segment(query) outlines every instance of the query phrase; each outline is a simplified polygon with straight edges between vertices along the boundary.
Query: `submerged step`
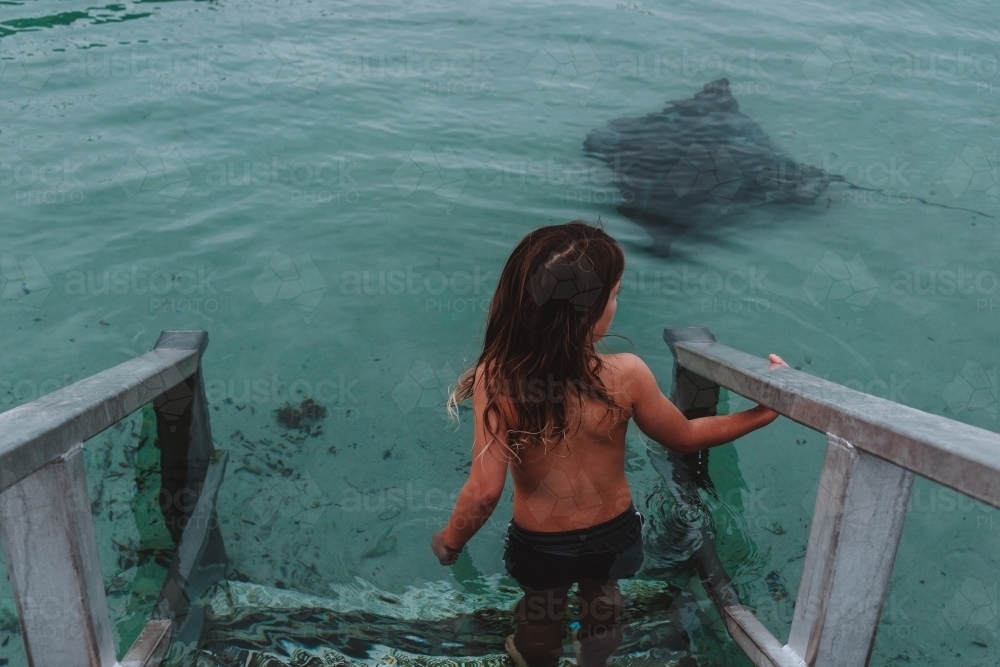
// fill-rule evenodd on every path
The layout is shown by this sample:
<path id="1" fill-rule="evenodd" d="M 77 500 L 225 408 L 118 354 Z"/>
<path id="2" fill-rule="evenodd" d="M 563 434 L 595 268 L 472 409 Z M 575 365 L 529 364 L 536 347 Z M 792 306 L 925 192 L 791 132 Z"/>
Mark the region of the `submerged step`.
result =
<path id="1" fill-rule="evenodd" d="M 503 585 L 499 576 L 485 594 L 468 594 L 441 581 L 396 594 L 383 591 L 359 579 L 355 584 L 332 585 L 330 598 L 238 581 L 225 581 L 212 588 L 203 598 L 205 620 L 198 645 L 164 664 L 194 667 L 410 667 L 491 667 L 509 664 L 502 645 L 506 636 L 513 632 L 512 610 L 522 594 L 519 589 Z M 693 666 L 691 640 L 682 623 L 681 590 L 669 583 L 646 580 L 623 581 L 621 588 L 628 601 L 622 620 L 626 637 L 611 663 L 619 665 Z M 574 655 L 567 639 L 566 656 Z"/>

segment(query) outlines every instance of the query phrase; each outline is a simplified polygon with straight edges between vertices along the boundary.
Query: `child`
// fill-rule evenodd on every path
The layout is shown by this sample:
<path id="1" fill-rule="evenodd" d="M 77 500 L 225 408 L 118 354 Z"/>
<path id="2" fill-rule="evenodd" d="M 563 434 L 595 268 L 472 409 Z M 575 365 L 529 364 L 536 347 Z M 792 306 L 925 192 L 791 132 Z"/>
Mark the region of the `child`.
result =
<path id="1" fill-rule="evenodd" d="M 611 326 L 625 261 L 622 247 L 601 229 L 580 221 L 533 230 L 515 247 L 502 272 L 490 306 L 482 355 L 461 377 L 448 405 L 452 409 L 471 396 L 474 413 L 473 464 L 447 526 L 432 537 L 432 549 L 443 565 L 453 564 L 464 546 L 491 515 L 502 494 L 508 468 L 514 481 L 513 518 L 506 533 L 504 559 L 507 571 L 525 591 L 515 613 L 516 633 L 507 639 L 505 648 L 518 667 L 556 666 L 561 655 L 568 589 L 578 583 L 578 667 L 601 667 L 621 641 L 621 627 L 615 622 L 623 607 L 616 580 L 633 576 L 642 564 L 642 517 L 635 508 L 625 473 L 625 437 L 630 418 L 651 439 L 678 452 L 692 452 L 728 442 L 772 422 L 778 414 L 762 406 L 734 414 L 689 420 L 662 394 L 650 369 L 634 354 L 601 354 L 594 347 Z M 772 366 L 785 364 L 777 355 L 771 355 Z"/>

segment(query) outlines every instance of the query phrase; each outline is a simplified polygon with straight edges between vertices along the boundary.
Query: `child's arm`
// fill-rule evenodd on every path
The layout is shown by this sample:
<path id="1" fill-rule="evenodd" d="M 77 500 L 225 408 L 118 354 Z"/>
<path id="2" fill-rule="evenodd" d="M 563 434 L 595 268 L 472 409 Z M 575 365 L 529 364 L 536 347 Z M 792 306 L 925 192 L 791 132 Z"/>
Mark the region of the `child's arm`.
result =
<path id="1" fill-rule="evenodd" d="M 501 497 L 505 485 L 508 463 L 508 458 L 503 446 L 507 433 L 506 423 L 499 424 L 495 437 L 487 432 L 484 421 L 486 395 L 478 381 L 473 394 L 473 407 L 475 416 L 472 466 L 467 480 L 460 492 L 447 526 L 433 535 L 431 547 L 442 565 L 452 565 L 463 547 L 490 517 Z"/>
<path id="2" fill-rule="evenodd" d="M 770 423 L 777 417 L 778 413 L 761 405 L 735 414 L 699 418 L 688 420 L 669 399 L 664 396 L 648 366 L 636 356 L 629 355 L 624 372 L 625 387 L 632 400 L 633 416 L 636 424 L 644 434 L 666 447 L 682 453 L 689 453 L 727 443 Z M 770 355 L 772 369 L 787 364 L 776 355 Z"/>

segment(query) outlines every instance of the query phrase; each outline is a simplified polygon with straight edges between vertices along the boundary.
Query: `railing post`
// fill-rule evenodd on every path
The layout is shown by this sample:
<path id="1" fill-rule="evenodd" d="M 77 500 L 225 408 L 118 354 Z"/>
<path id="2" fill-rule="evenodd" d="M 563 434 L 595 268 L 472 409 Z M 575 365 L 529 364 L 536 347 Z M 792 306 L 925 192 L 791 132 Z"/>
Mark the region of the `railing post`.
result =
<path id="1" fill-rule="evenodd" d="M 651 463 L 667 484 L 677 503 L 685 509 L 678 514 L 688 517 L 701 517 L 704 522 L 700 529 L 701 545 L 691 557 L 707 594 L 714 604 L 731 637 L 757 667 L 802 667 L 800 658 L 787 648 L 782 646 L 743 604 L 718 555 L 715 542 L 715 526 L 709 510 L 698 495 L 699 487 L 719 497 L 718 491 L 708 472 L 709 450 L 684 455 L 665 449 L 650 454 Z M 679 342 L 715 342 L 714 337 L 706 327 L 665 328 L 664 338 L 674 355 L 673 386 L 670 399 L 688 419 L 717 415 L 721 387 L 713 381 L 697 374 L 680 365 L 674 345 Z"/>
<path id="2" fill-rule="evenodd" d="M 788 645 L 812 667 L 862 667 L 868 664 L 875 638 L 903 525 L 914 475 L 898 466 L 861 451 L 831 433 L 818 491 Z"/>
<path id="3" fill-rule="evenodd" d="M 167 526 L 175 543 L 179 544 L 186 523 L 197 502 L 207 469 L 214 453 L 207 401 L 202 377 L 201 358 L 208 343 L 208 334 L 204 331 L 163 331 L 153 349 L 194 349 L 199 351 L 198 370 L 187 379 L 159 396 L 153 403 L 157 421 L 157 437 L 161 451 L 161 473 L 162 479 L 161 506 Z M 218 556 L 225 560 L 224 550 Z"/>
<path id="4" fill-rule="evenodd" d="M 83 461 L 83 444 L 78 444 L 63 455 L 0 493 L 0 532 L 27 656 L 31 667 L 111 667 L 116 661 L 109 610 L 105 593 Z"/>
<path id="5" fill-rule="evenodd" d="M 701 526 L 701 545 L 694 557 L 695 564 L 707 592 L 719 609 L 722 616 L 726 607 L 742 604 L 717 554 L 714 539 L 715 527 L 709 510 L 698 495 L 699 488 L 718 495 L 708 472 L 709 450 L 688 454 L 681 454 L 665 449 L 659 454 L 651 457 L 652 463 L 667 483 L 677 503 L 687 508 L 681 515 L 692 517 L 701 516 L 707 523 Z M 713 382 L 691 372 L 679 365 L 675 353 L 671 400 L 688 419 L 716 415 L 721 388 Z M 686 328 L 669 328 L 664 331 L 664 338 L 673 353 L 674 343 L 680 341 L 715 341 L 708 328 L 690 327 Z M 669 462 L 669 466 L 663 466 L 663 459 Z"/>
<path id="6" fill-rule="evenodd" d="M 720 386 L 713 381 L 700 376 L 682 367 L 678 361 L 675 346 L 679 342 L 712 342 L 716 340 L 707 327 L 685 327 L 683 328 L 668 328 L 664 330 L 664 339 L 674 356 L 673 377 L 673 385 L 671 400 L 689 419 L 717 414 L 717 408 L 720 395 Z"/>
<path id="7" fill-rule="evenodd" d="M 664 339 L 674 356 L 673 373 L 673 383 L 670 399 L 688 419 L 717 415 L 721 387 L 713 381 L 700 376 L 681 366 L 678 361 L 674 344 L 681 341 L 704 342 L 713 342 L 716 340 L 707 327 L 687 327 L 685 328 L 668 328 L 664 330 Z M 714 486 L 708 474 L 708 449 L 697 453 L 681 455 L 669 451 L 668 456 L 675 465 L 679 465 L 694 482 L 714 493 Z"/>
<path id="8" fill-rule="evenodd" d="M 188 632 L 196 632 L 200 621 L 200 610 L 191 617 L 182 607 L 211 583 L 211 579 L 228 561 L 214 506 L 215 499 L 225 466 L 224 460 L 216 462 L 217 475 L 210 480 L 205 479 L 217 456 L 212 440 L 208 405 L 203 381 L 201 358 L 208 343 L 208 334 L 204 331 L 163 331 L 154 349 L 191 349 L 199 352 L 198 368 L 192 376 L 161 395 L 153 404 L 157 419 L 157 436 L 161 452 L 161 506 L 167 526 L 178 549 L 156 612 L 159 617 L 183 620 Z"/>

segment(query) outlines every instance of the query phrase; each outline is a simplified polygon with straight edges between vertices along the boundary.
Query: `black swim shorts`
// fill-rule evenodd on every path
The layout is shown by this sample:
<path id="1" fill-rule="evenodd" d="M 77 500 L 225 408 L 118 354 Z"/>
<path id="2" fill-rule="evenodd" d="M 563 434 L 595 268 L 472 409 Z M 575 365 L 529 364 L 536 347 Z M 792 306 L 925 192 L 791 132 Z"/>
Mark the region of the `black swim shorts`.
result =
<path id="1" fill-rule="evenodd" d="M 524 587 L 537 591 L 566 586 L 582 580 L 613 580 L 632 577 L 639 569 L 643 561 L 642 529 L 645 519 L 631 504 L 626 511 L 609 521 L 583 529 L 559 532 L 546 532 L 528 531 L 510 522 L 505 539 L 504 560 L 508 574 Z"/>

